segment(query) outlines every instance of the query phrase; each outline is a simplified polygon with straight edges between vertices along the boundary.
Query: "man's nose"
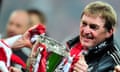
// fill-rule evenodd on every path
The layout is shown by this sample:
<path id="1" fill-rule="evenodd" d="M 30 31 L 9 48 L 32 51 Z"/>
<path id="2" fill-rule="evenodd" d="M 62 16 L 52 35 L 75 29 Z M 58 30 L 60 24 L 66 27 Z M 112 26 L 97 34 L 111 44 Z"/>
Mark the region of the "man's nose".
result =
<path id="1" fill-rule="evenodd" d="M 90 27 L 88 26 L 84 27 L 84 31 L 83 29 L 84 33 L 90 33 L 91 31 Z"/>
<path id="2" fill-rule="evenodd" d="M 11 30 L 15 30 L 16 29 L 15 26 L 10 26 L 9 29 Z"/>

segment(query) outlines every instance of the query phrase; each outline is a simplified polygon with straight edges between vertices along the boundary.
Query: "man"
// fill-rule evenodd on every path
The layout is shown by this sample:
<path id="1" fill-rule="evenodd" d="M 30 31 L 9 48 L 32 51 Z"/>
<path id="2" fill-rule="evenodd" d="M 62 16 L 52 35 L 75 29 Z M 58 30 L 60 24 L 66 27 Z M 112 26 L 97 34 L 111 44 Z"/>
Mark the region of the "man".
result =
<path id="1" fill-rule="evenodd" d="M 14 54 L 12 52 L 10 47 L 12 46 L 7 45 L 6 43 L 6 39 L 4 40 L 0 40 L 0 72 L 26 72 L 26 64 L 20 59 L 22 58 L 20 58 Z M 42 24 L 40 24 L 36 27 L 35 25 L 34 30 L 36 29 L 36 33 L 34 34 L 38 33 L 39 34 L 43 33 L 44 35 L 45 30 L 45 26 Z M 11 62 L 14 63 L 19 64 L 23 67 L 20 69 L 21 68 L 16 68 L 12 66 L 11 67 Z M 30 42 L 31 41 L 26 41 L 28 42 L 23 42 L 25 43 L 24 46 L 27 47 L 31 48 L 32 46 Z M 16 43 L 14 45 L 13 43 L 14 47 L 13 45 L 12 48 L 15 48 L 19 49 L 18 45 L 19 46 L 21 46 Z M 29 40 L 31 39 L 24 39 L 25 36 L 20 37 L 24 40 L 21 41 Z M 28 32 L 29 34 L 29 32 L 32 33 L 32 31 L 30 28 L 26 33 Z M 31 34 L 32 35 L 28 37 L 30 37 L 33 35 Z M 15 47 L 16 46 L 18 47 Z"/>
<path id="2" fill-rule="evenodd" d="M 31 9 L 27 11 L 29 15 L 30 23 L 31 21 L 31 26 L 33 26 L 39 24 L 39 25 L 43 24 L 43 26 L 45 26 L 46 20 L 45 16 L 42 12 L 35 9 Z M 31 42 L 27 42 L 29 41 L 23 38 L 21 38 L 19 39 L 15 42 L 14 43 L 13 45 L 12 43 L 12 48 L 16 49 L 17 47 L 17 49 L 23 47 L 27 46 L 28 47 L 33 47 L 28 45 L 31 45 L 29 43 Z M 28 56 L 30 56 L 31 50 L 28 48 L 22 48 L 21 51 L 25 54 L 24 58 L 25 56 L 24 61 L 26 62 Z M 27 52 L 26 53 L 26 51 L 27 51 Z M 23 55 L 22 54 L 22 56 L 23 56 Z M 26 56 L 27 56 L 27 57 L 26 58 Z M 22 58 L 23 60 L 23 57 Z"/>
<path id="3" fill-rule="evenodd" d="M 45 25 L 46 21 L 45 15 L 40 11 L 39 11 L 35 9 L 29 9 L 31 10 L 27 10 L 27 15 L 29 15 L 29 20 L 30 26 L 28 27 L 31 27 L 38 24 L 41 24 Z M 20 46 L 23 45 L 24 43 L 21 44 L 20 43 L 23 42 L 25 41 L 19 40 L 17 41 L 20 42 L 19 45 L 20 44 L 19 46 L 18 44 L 19 47 L 17 48 L 22 47 L 24 46 Z M 21 34 L 20 32 L 19 34 Z M 22 17 L 21 16 L 21 18 L 22 18 Z M 25 31 L 24 30 L 24 32 L 25 32 Z M 18 37 L 19 37 L 19 36 L 18 35 Z M 16 36 L 16 38 L 17 38 L 17 37 Z M 17 43 L 17 42 L 16 41 L 16 43 Z M 23 48 L 23 50 L 24 50 L 24 49 Z M 27 55 L 28 55 L 28 54 L 27 53 Z"/>
<path id="4" fill-rule="evenodd" d="M 24 33 L 31 25 L 30 18 L 29 17 L 29 13 L 28 15 L 27 11 L 23 10 L 14 10 L 16 11 L 12 12 L 12 14 L 11 14 L 9 19 L 8 22 L 6 29 L 6 38 L 5 42 L 10 46 L 12 46 L 16 40 L 20 38 L 23 33 L 24 35 Z M 20 50 L 22 49 L 16 50 L 13 49 L 15 48 L 12 48 L 14 53 L 18 55 L 18 56 L 24 60 L 24 62 L 26 62 L 27 56 Z M 19 40 L 19 46 L 21 45 L 25 46 L 24 45 L 26 41 L 23 41 Z M 27 50 L 26 52 L 28 52 Z"/>
<path id="5" fill-rule="evenodd" d="M 30 25 L 31 27 L 38 24 L 44 24 L 45 25 L 44 23 L 45 23 L 46 20 L 45 18 L 45 15 L 42 12 L 34 9 L 28 10 L 27 13 L 29 15 Z M 14 46 L 15 48 L 20 48 L 21 47 L 27 46 L 25 45 L 27 43 L 26 40 L 22 38 L 21 39 L 19 39 L 15 42 L 16 44 L 14 44 Z M 24 59 L 25 63 L 29 55 L 30 55 L 31 50 L 29 48 L 23 48 L 21 50 L 24 55 L 24 56 L 21 56 L 23 60 Z M 19 56 L 20 56 L 20 52 L 19 52 Z M 12 46 L 13 47 L 13 46 Z"/>
<path id="6" fill-rule="evenodd" d="M 117 48 L 114 45 L 114 40 L 113 40 L 115 28 L 117 21 L 117 16 L 114 9 L 113 10 L 112 6 L 106 3 L 99 1 L 95 1 L 97 2 L 93 2 L 87 5 L 83 11 L 82 16 L 81 14 L 80 29 L 80 35 L 77 37 L 67 42 L 68 47 L 71 49 L 70 52 L 70 54 L 71 58 L 66 59 L 65 62 L 61 62 L 64 64 L 61 64 L 57 67 L 56 72 L 60 70 L 61 70 L 61 66 L 63 68 L 62 71 L 67 72 L 110 72 L 114 70 L 115 65 L 120 64 L 120 58 L 118 54 Z M 67 61 L 69 62 L 66 62 Z"/>

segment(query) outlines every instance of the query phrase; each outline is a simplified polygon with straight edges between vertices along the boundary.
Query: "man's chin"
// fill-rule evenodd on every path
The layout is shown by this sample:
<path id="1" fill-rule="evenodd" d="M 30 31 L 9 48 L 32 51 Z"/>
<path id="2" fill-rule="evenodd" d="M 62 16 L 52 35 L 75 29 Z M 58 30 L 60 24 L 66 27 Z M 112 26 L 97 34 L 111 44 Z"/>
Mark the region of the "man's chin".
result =
<path id="1" fill-rule="evenodd" d="M 11 35 L 7 35 L 7 37 L 12 37 L 16 35 L 13 34 Z"/>
<path id="2" fill-rule="evenodd" d="M 85 48 L 91 48 L 93 46 L 91 44 L 83 43 L 81 43 L 84 49 Z"/>

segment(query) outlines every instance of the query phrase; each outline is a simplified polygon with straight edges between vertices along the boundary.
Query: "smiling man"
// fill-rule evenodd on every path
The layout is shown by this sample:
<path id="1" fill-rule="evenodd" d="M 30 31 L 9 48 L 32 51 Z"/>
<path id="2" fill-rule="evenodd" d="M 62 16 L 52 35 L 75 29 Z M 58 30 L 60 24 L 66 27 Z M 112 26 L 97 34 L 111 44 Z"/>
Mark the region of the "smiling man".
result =
<path id="1" fill-rule="evenodd" d="M 81 16 L 80 27 L 80 35 L 78 37 L 74 38 L 71 40 L 67 42 L 68 47 L 71 49 L 70 53 L 71 57 L 63 61 L 69 61 L 67 62 L 61 62 L 64 64 L 61 64 L 57 67 L 56 72 L 60 70 L 61 68 L 59 67 L 63 67 L 62 71 L 67 72 L 109 72 L 114 70 L 115 65 L 120 64 L 120 57 L 119 57 L 117 49 L 114 45 L 115 45 L 113 37 L 114 37 L 115 25 L 116 27 L 117 20 L 117 16 L 115 11 L 112 7 L 112 6 L 107 3 L 99 1 L 97 1 L 89 4 L 85 7 Z"/>

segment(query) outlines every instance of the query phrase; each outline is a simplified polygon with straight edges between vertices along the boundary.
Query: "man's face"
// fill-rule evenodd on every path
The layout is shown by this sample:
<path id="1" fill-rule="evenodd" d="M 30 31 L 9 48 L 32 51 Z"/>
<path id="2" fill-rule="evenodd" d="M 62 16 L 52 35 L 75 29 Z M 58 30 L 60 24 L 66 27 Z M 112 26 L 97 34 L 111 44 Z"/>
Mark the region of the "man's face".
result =
<path id="1" fill-rule="evenodd" d="M 110 33 L 104 28 L 105 20 L 103 19 L 99 16 L 95 17 L 96 16 L 86 15 L 84 14 L 81 19 L 80 26 L 80 41 L 84 48 L 88 48 L 96 46 L 98 44 L 103 41 L 107 38 L 111 36 L 111 33 Z"/>
<path id="2" fill-rule="evenodd" d="M 7 30 L 7 37 L 11 37 L 19 34 L 23 34 L 26 30 L 28 27 L 28 22 L 29 24 L 28 19 L 28 18 L 27 14 L 23 13 L 15 13 L 13 14 L 12 14 L 8 22 L 6 32 Z"/>

